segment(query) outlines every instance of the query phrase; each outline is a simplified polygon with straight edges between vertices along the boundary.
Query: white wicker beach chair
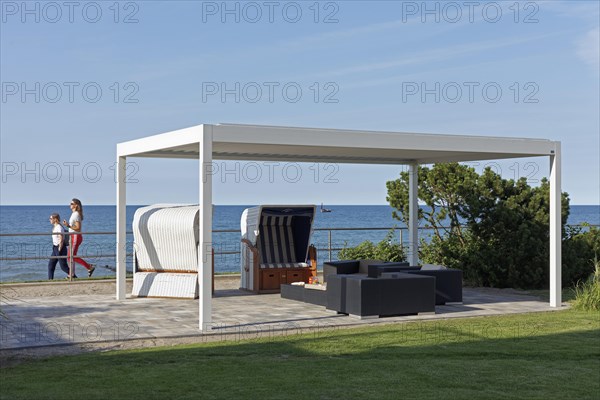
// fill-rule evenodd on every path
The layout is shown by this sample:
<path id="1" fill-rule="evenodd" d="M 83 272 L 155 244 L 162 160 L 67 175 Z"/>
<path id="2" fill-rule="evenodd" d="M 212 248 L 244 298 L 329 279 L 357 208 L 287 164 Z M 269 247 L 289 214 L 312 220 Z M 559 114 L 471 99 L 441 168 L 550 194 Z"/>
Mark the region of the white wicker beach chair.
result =
<path id="1" fill-rule="evenodd" d="M 197 298 L 199 293 L 198 282 L 199 209 L 197 205 L 189 206 L 159 204 L 140 208 L 135 213 L 133 221 L 134 249 L 134 270 L 132 295 L 139 297 L 156 297 Z"/>

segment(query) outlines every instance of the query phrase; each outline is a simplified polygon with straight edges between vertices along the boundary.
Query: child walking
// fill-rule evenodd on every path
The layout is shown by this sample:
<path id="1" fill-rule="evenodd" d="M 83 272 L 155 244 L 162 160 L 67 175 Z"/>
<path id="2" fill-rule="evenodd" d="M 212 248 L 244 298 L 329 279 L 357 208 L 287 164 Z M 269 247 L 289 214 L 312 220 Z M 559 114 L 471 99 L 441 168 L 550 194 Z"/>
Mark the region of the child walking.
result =
<path id="1" fill-rule="evenodd" d="M 64 238 L 64 229 L 60 223 L 60 215 L 54 212 L 50 217 L 50 222 L 53 226 L 52 233 L 52 240 L 53 246 L 52 257 L 67 256 L 67 246 L 66 241 Z M 66 258 L 50 258 L 48 265 L 48 279 L 53 280 L 57 262 L 59 263 L 62 271 L 69 275 L 69 269 Z"/>

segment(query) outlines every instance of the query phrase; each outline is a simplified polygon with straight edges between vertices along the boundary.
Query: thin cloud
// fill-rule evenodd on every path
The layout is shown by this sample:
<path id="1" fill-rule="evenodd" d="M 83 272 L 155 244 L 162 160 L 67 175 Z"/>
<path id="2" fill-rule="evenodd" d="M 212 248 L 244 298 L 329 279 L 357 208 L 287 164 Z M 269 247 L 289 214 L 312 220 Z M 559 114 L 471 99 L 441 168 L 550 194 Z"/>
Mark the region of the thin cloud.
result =
<path id="1" fill-rule="evenodd" d="M 500 40 L 488 41 L 471 44 L 440 48 L 424 52 L 411 57 L 407 57 L 381 62 L 363 64 L 341 69 L 337 69 L 320 73 L 315 76 L 319 77 L 323 76 L 327 77 L 378 71 L 409 65 L 420 64 L 434 61 L 438 61 L 461 55 L 505 47 L 511 46 L 534 41 L 565 34 L 565 32 L 555 32 L 553 33 L 534 36 L 513 38 L 506 40 Z"/>
<path id="2" fill-rule="evenodd" d="M 577 40 L 576 45 L 576 54 L 585 63 L 595 68 L 596 72 L 600 66 L 600 28 L 596 28 L 589 31 Z"/>

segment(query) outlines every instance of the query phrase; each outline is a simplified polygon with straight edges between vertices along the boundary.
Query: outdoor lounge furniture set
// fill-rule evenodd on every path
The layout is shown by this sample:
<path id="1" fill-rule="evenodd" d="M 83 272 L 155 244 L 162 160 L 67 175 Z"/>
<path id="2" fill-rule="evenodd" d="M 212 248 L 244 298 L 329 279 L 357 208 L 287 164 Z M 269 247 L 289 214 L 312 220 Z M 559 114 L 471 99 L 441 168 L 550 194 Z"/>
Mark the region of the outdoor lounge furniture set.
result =
<path id="1" fill-rule="evenodd" d="M 363 318 L 370 317 L 412 314 L 435 313 L 435 305 L 462 302 L 462 271 L 440 267 L 424 266 L 411 266 L 407 263 L 386 263 L 376 260 L 353 260 L 349 261 L 325 262 L 323 268 L 323 274 L 326 285 L 325 294 L 316 294 L 314 290 L 299 286 L 295 288 L 290 285 L 282 286 L 282 297 L 314 304 L 324 305 L 330 310 Z"/>
<path id="2" fill-rule="evenodd" d="M 320 305 L 337 312 L 363 317 L 427 313 L 435 313 L 435 306 L 455 302 L 462 302 L 462 270 L 411 266 L 406 263 L 392 263 L 375 260 L 363 260 L 328 262 L 323 263 L 323 279 L 326 285 L 297 285 L 309 282 L 311 277 L 316 277 L 316 249 L 310 243 L 316 209 L 315 205 L 282 206 L 264 205 L 244 210 L 241 219 L 241 288 L 258 293 L 281 293 L 281 297 Z M 158 204 L 137 209 L 133 219 L 134 253 L 133 297 L 169 297 L 194 299 L 198 297 L 199 206 L 195 205 L 172 205 Z"/>

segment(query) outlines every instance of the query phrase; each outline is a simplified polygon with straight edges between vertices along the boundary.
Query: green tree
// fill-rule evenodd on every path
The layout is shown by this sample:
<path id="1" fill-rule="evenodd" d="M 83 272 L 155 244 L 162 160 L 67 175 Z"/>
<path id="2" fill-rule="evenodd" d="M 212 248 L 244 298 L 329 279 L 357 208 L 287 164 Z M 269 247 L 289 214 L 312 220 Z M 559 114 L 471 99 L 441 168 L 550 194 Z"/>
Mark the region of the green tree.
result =
<path id="1" fill-rule="evenodd" d="M 466 281 L 471 284 L 498 287 L 536 288 L 548 286 L 549 232 L 549 182 L 543 178 L 539 187 L 531 187 L 524 177 L 516 181 L 504 179 L 489 168 L 485 169 L 481 175 L 475 172 L 474 168 L 456 163 L 435 164 L 432 168 L 419 167 L 418 197 L 427 207 L 419 210 L 419 221 L 432 228 L 432 233 L 429 241 L 422 240 L 420 244 L 420 257 L 424 262 L 440 264 L 462 269 Z M 399 179 L 387 182 L 388 195 L 387 200 L 396 211 L 392 212 L 394 217 L 408 224 L 408 172 L 402 172 Z M 569 194 L 562 193 L 562 223 L 564 228 L 569 212 Z"/>

